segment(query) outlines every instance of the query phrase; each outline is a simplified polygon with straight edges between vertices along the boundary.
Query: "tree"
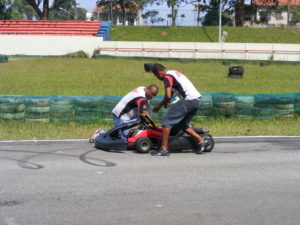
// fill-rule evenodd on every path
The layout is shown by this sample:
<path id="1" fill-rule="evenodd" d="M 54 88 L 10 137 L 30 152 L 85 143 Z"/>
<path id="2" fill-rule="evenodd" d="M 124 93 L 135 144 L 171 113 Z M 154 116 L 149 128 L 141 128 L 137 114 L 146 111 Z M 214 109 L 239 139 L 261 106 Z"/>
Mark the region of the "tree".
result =
<path id="1" fill-rule="evenodd" d="M 27 0 L 13 0 L 13 2 L 11 6 L 12 8 L 12 19 L 16 19 L 17 20 L 22 19 L 33 20 L 34 17 L 36 17 L 36 14 L 34 10 L 26 1 Z"/>
<path id="2" fill-rule="evenodd" d="M 53 6 L 49 7 L 49 0 L 25 0 L 27 1 L 29 5 L 31 5 L 33 9 L 34 9 L 36 13 L 39 18 L 39 19 L 44 20 L 48 20 L 49 18 L 49 14 L 51 10 L 58 8 L 66 1 L 64 0 L 55 0 L 52 5 Z"/>
<path id="3" fill-rule="evenodd" d="M 150 11 L 149 11 L 142 15 L 144 19 L 146 19 L 150 18 L 150 21 L 153 26 L 156 23 L 164 22 L 164 19 L 161 17 L 157 17 L 159 13 L 158 11 L 154 10 Z"/>
<path id="4" fill-rule="evenodd" d="M 53 4 L 55 5 L 49 14 L 49 18 L 52 20 L 86 20 L 86 14 L 87 10 L 82 8 L 77 8 L 77 5 L 75 1 L 73 0 L 66 0 L 62 3 L 61 4 L 58 0 L 54 0 Z"/>
<path id="5" fill-rule="evenodd" d="M 292 18 L 290 22 L 292 25 L 297 25 L 295 24 L 300 23 L 300 8 L 299 6 L 295 6 L 291 11 L 292 11 Z"/>
<path id="6" fill-rule="evenodd" d="M 219 14 L 220 0 L 211 0 L 209 4 L 203 6 L 203 8 L 206 13 L 206 15 L 204 16 L 203 23 L 201 23 L 205 26 L 218 26 L 219 22 Z M 223 0 L 222 3 L 222 25 L 231 25 L 231 21 L 230 16 L 232 13 L 232 7 L 229 1 L 225 0 Z"/>
<path id="7" fill-rule="evenodd" d="M 244 25 L 244 0 L 236 0 L 235 5 L 235 18 L 236 26 L 240 26 L 243 27 Z"/>
<path id="8" fill-rule="evenodd" d="M 0 19 L 4 20 L 11 19 L 11 15 L 12 11 L 11 7 L 10 3 L 11 5 L 11 2 L 7 0 L 0 0 Z"/>

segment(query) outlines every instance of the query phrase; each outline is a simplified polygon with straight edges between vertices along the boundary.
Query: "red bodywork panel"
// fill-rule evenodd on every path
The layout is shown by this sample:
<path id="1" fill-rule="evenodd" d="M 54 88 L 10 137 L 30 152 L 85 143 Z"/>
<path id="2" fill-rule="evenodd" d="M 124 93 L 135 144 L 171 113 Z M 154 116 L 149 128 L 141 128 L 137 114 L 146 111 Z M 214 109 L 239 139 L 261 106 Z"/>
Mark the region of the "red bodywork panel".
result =
<path id="1" fill-rule="evenodd" d="M 142 137 L 147 138 L 162 138 L 162 129 L 161 127 L 157 127 L 155 128 L 148 128 L 144 130 L 138 134 L 132 137 L 128 137 L 127 140 L 128 144 L 126 145 L 130 146 L 134 145 L 137 139 Z"/>

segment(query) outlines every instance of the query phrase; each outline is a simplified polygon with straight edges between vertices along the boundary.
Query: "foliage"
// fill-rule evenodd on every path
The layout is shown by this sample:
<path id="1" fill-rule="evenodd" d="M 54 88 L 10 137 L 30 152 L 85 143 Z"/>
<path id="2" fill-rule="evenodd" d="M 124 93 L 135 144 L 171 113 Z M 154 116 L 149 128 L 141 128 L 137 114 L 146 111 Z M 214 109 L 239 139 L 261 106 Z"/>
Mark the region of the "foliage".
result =
<path id="1" fill-rule="evenodd" d="M 35 11 L 39 19 L 44 20 L 48 20 L 49 18 L 50 13 L 51 13 L 51 18 L 54 19 L 71 19 L 70 11 L 72 11 L 70 7 L 72 6 L 72 5 L 76 7 L 76 0 L 54 0 L 51 7 L 50 6 L 49 0 L 26 0 L 28 4 L 32 6 L 32 7 Z M 82 9 L 78 9 L 78 12 L 80 12 L 80 17 L 76 16 L 76 18 L 80 18 L 82 19 L 86 18 L 82 16 L 85 11 Z M 73 10 L 73 20 L 75 16 L 74 17 L 75 12 L 74 11 L 76 10 Z M 52 11 L 54 12 L 52 14 L 51 11 Z"/>
<path id="2" fill-rule="evenodd" d="M 268 23 L 270 15 L 270 11 L 260 11 L 259 14 L 260 14 L 260 18 L 259 22 L 262 23 L 266 23 L 264 24 Z"/>
<path id="3" fill-rule="evenodd" d="M 49 19 L 54 20 L 86 20 L 86 14 L 87 10 L 82 8 L 77 8 L 76 2 L 73 0 L 65 0 L 64 2 L 60 3 L 60 0 L 54 0 L 53 4 L 53 8 L 50 12 L 49 15 Z"/>
<path id="4" fill-rule="evenodd" d="M 291 25 L 297 25 L 295 24 L 300 23 L 300 8 L 299 6 L 297 7 L 293 7 L 291 11 L 292 11 L 292 17 L 291 22 L 290 20 Z"/>
<path id="5" fill-rule="evenodd" d="M 0 0 L 0 19 L 3 20 L 11 19 L 12 8 L 11 7 L 11 2 L 8 0 Z"/>
<path id="6" fill-rule="evenodd" d="M 87 10 L 82 8 L 76 8 L 76 4 L 75 0 L 54 0 L 52 5 L 53 6 L 49 7 L 49 0 L 0 0 L 0 19 L 27 20 L 39 19 L 66 20 L 73 20 L 74 18 L 80 20 L 86 20 L 86 14 Z"/>
<path id="7" fill-rule="evenodd" d="M 13 0 L 12 8 L 14 13 L 20 17 L 19 19 L 21 19 L 32 20 L 35 16 L 36 18 L 36 14 L 34 10 L 26 1 L 27 0 Z M 16 16 L 11 19 L 18 19 Z"/>
<path id="8" fill-rule="evenodd" d="M 159 23 L 165 21 L 163 20 L 166 20 L 161 17 L 157 17 L 159 13 L 158 11 L 152 10 L 153 11 L 148 11 L 144 14 L 142 15 L 143 19 L 147 19 L 150 18 L 150 21 L 153 26 L 155 23 Z"/>
<path id="9" fill-rule="evenodd" d="M 207 26 L 217 26 L 219 23 L 219 13 L 220 1 L 218 0 L 212 0 L 209 5 L 205 5 L 204 7 L 204 11 L 206 12 L 202 25 Z M 229 25 L 231 24 L 230 15 L 231 14 L 230 7 L 229 9 L 227 5 L 226 7 L 226 1 L 224 1 L 222 5 L 223 6 L 222 11 L 222 25 Z"/>

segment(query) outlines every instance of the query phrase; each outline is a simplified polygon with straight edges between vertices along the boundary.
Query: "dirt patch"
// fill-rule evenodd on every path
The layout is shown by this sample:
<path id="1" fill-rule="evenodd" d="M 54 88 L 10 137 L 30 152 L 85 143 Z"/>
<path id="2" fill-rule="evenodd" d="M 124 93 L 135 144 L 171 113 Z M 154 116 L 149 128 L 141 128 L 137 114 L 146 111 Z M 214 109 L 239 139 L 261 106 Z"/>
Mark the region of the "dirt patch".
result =
<path id="1" fill-rule="evenodd" d="M 167 36 L 168 34 L 168 32 L 162 31 L 160 34 L 163 36 Z"/>

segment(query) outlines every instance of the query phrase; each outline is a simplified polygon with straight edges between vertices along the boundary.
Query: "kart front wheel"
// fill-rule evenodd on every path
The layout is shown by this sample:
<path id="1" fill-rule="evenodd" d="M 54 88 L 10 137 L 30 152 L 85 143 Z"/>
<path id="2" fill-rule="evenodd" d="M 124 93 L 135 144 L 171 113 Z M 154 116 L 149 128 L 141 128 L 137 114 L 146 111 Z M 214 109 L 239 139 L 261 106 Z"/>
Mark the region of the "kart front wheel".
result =
<path id="1" fill-rule="evenodd" d="M 142 138 L 137 139 L 136 144 L 136 148 L 137 152 L 142 153 L 148 153 L 151 149 L 151 140 L 149 138 L 145 138 L 141 137 Z"/>

